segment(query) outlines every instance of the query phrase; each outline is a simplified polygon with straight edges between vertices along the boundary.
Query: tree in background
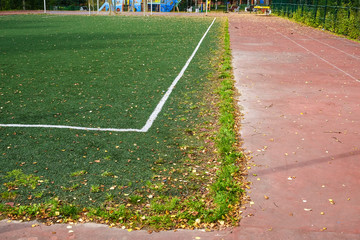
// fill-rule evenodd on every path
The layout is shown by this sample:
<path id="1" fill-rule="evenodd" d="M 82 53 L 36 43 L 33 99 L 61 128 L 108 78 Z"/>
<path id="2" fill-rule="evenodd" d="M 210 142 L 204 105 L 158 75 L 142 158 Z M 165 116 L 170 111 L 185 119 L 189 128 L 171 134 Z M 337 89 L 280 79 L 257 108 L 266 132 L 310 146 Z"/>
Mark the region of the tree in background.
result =
<path id="1" fill-rule="evenodd" d="M 0 10 L 38 10 L 43 9 L 43 4 L 44 4 L 43 0 L 0 0 Z M 55 6 L 58 6 L 66 8 L 68 10 L 75 10 L 79 8 L 79 7 L 87 4 L 87 0 L 46 0 L 47 8 Z"/>

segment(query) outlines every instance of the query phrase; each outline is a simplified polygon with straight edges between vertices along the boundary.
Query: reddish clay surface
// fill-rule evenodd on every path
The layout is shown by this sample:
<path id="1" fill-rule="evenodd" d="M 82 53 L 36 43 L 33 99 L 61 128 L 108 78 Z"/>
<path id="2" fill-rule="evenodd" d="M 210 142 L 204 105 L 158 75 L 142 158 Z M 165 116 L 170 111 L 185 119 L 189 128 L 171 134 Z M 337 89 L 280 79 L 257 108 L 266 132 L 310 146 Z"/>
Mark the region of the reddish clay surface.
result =
<path id="1" fill-rule="evenodd" d="M 252 184 L 249 194 L 253 202 L 247 205 L 239 227 L 222 231 L 211 232 L 193 231 L 162 232 L 149 234 L 145 231 L 129 231 L 95 224 L 59 225 L 47 227 L 43 225 L 32 227 L 33 223 L 14 223 L 0 222 L 0 239 L 187 239 L 356 239 L 360 239 L 360 180 L 359 176 L 360 168 L 360 81 L 360 44 L 317 30 L 302 26 L 280 18 L 255 15 L 231 14 L 229 20 L 236 86 L 240 92 L 239 103 L 244 115 L 242 122 L 241 136 L 245 147 L 252 159 L 249 164 L 249 180 Z"/>
<path id="2" fill-rule="evenodd" d="M 249 194 L 253 202 L 246 211 L 240 227 L 235 231 L 235 235 L 240 236 L 251 231 L 260 238 L 283 239 L 360 239 L 360 188 L 360 151 L 360 44 L 317 30 L 275 17 L 237 15 L 229 19 L 234 71 L 236 78 L 236 86 L 241 94 L 239 101 L 243 114 L 241 136 L 244 142 L 243 147 L 250 151 L 253 158 L 250 164 L 249 179 L 253 184 Z"/>

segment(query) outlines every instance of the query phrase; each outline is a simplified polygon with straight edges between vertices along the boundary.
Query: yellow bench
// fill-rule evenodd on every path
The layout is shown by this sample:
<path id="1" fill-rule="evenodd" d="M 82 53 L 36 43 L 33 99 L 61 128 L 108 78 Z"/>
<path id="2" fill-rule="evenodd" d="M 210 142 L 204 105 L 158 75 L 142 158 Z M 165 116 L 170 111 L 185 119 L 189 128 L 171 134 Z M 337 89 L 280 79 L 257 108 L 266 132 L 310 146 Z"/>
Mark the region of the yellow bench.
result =
<path id="1" fill-rule="evenodd" d="M 270 6 L 254 6 L 253 8 L 257 10 L 257 11 L 261 11 L 267 15 L 269 15 L 271 12 Z"/>

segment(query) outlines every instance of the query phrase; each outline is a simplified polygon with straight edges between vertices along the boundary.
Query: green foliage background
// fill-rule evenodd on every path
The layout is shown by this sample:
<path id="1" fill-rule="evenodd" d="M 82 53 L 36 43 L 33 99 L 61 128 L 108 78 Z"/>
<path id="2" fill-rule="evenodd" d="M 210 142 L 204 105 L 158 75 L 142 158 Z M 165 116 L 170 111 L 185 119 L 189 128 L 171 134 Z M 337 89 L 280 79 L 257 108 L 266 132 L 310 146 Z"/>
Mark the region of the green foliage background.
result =
<path id="1" fill-rule="evenodd" d="M 310 26 L 322 28 L 333 32 L 339 34 L 347 36 L 351 38 L 360 40 L 360 1 L 356 0 L 272 0 L 272 9 L 275 14 L 293 19 L 306 24 Z"/>
<path id="2" fill-rule="evenodd" d="M 36 10 L 43 9 L 44 4 L 44 0 L 0 0 L 0 10 Z M 59 11 L 60 10 L 79 10 L 80 6 L 87 6 L 88 1 L 86 0 L 46 0 L 47 9 L 52 8 L 52 6 L 58 6 Z"/>

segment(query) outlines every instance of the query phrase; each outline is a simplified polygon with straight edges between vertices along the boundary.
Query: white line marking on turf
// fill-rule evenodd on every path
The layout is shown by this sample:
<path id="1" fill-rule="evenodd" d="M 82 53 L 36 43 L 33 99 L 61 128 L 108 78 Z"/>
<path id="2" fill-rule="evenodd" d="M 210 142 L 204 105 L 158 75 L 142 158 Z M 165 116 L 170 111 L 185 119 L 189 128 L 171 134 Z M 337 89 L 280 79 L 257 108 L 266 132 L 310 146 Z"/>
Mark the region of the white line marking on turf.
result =
<path id="1" fill-rule="evenodd" d="M 190 57 L 187 61 L 182 69 L 160 101 L 148 119 L 145 125 L 140 129 L 135 129 L 127 128 L 123 129 L 111 128 L 92 128 L 72 126 L 58 125 L 52 125 L 30 124 L 0 124 L 0 127 L 12 127 L 35 128 L 47 128 L 70 129 L 80 130 L 93 131 L 101 131 L 124 132 L 147 132 L 151 127 L 153 123 L 156 119 L 177 83 L 181 78 L 198 50 L 200 46 L 216 19 L 215 17 L 214 19 L 201 39 Z"/>
<path id="2" fill-rule="evenodd" d="M 122 132 L 142 132 L 141 129 L 126 129 L 106 128 L 95 128 L 79 127 L 75 126 L 57 125 L 51 125 L 31 124 L 0 124 L 0 127 L 14 127 L 33 128 L 49 128 L 68 129 L 82 130 L 91 131 L 103 131 Z"/>
<path id="3" fill-rule="evenodd" d="M 171 85 L 158 104 L 155 109 L 150 116 L 147 121 L 143 128 L 141 130 L 145 132 L 147 132 L 150 128 L 155 120 L 162 109 L 165 103 L 173 90 L 177 83 L 181 78 L 192 60 L 199 48 L 204 39 L 212 26 L 216 19 L 215 17 L 214 19 L 201 39 L 190 57 L 187 61 L 182 69 Z"/>
<path id="4" fill-rule="evenodd" d="M 308 49 L 295 41 L 288 37 L 278 32 L 278 34 L 279 34 L 285 38 L 291 41 L 297 45 L 304 49 L 308 52 L 317 57 L 331 66 L 340 71 L 349 77 L 353 79 L 358 82 L 360 82 L 360 80 L 357 79 L 353 76 L 341 69 L 335 65 L 331 63 L 325 59 L 313 52 Z"/>

